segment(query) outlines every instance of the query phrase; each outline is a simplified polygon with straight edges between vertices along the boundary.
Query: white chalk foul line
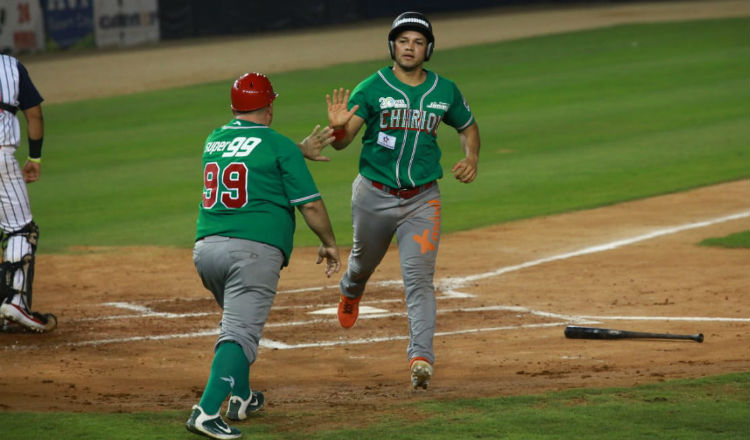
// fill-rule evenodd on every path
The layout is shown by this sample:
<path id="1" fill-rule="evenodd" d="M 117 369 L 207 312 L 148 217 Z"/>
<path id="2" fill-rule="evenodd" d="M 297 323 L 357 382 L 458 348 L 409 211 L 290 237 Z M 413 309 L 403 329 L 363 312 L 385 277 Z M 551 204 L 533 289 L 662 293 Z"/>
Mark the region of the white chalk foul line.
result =
<path id="1" fill-rule="evenodd" d="M 220 312 L 203 312 L 181 313 L 157 312 L 148 307 L 132 303 L 124 302 L 108 302 L 101 305 L 114 307 L 127 310 L 131 310 L 138 313 L 127 315 L 111 315 L 86 318 L 81 318 L 70 321 L 74 322 L 97 321 L 123 319 L 146 318 L 153 317 L 171 319 L 198 317 L 215 315 Z"/>
<path id="2" fill-rule="evenodd" d="M 532 314 L 546 317 L 564 319 L 557 322 L 490 327 L 466 329 L 446 332 L 436 332 L 434 337 L 439 337 L 489 332 L 551 327 L 573 324 L 582 325 L 594 325 L 610 320 L 671 321 L 722 322 L 735 322 L 750 323 L 750 318 L 696 317 L 642 316 L 610 316 L 566 315 L 543 312 L 516 306 L 491 306 L 487 307 L 461 308 L 441 311 L 437 313 L 473 312 L 480 311 L 507 311 Z M 290 344 L 265 338 L 261 339 L 259 346 L 274 349 L 297 349 L 346 345 L 357 345 L 409 339 L 407 334 L 374 338 L 354 339 L 341 339 L 306 343 Z M 209 329 L 195 332 L 176 334 L 127 337 L 63 343 L 46 348 L 93 346 L 116 343 L 193 338 L 219 335 L 219 329 Z M 305 325 L 316 323 L 331 322 L 327 320 L 316 319 L 307 321 L 274 323 L 269 323 L 265 327 L 283 327 Z M 35 349 L 43 347 L 36 345 L 11 345 L 3 347 L 4 350 Z M 405 318 L 406 312 L 364 316 L 359 319 L 373 319 L 381 317 L 400 316 Z"/>
<path id="3" fill-rule="evenodd" d="M 12 345 L 3 347 L 6 350 L 49 348 L 76 347 L 105 345 L 105 344 L 129 342 L 147 341 L 166 340 L 188 338 L 193 338 L 207 336 L 215 336 L 219 334 L 219 329 L 206 330 L 194 332 L 178 334 L 158 335 L 137 336 L 122 338 L 113 338 L 85 341 L 69 342 L 50 346 L 32 345 Z"/>
<path id="4" fill-rule="evenodd" d="M 81 347 L 86 346 L 95 346 L 116 343 L 193 338 L 219 335 L 219 329 L 210 329 L 201 331 L 179 334 L 139 336 L 63 343 L 44 348 Z M 407 334 L 374 338 L 356 339 L 340 339 L 329 341 L 321 341 L 308 343 L 290 344 L 265 338 L 261 339 L 259 346 L 274 349 L 296 349 L 345 345 L 356 345 L 409 339 Z M 447 332 L 435 332 L 436 337 L 486 332 L 532 328 L 536 328 L 566 325 L 566 322 L 554 322 L 556 323 L 526 324 L 511 326 L 467 329 Z M 6 350 L 33 349 L 43 348 L 40 345 L 12 345 L 3 347 Z"/>
<path id="5" fill-rule="evenodd" d="M 454 292 L 446 296 L 457 298 L 473 295 L 455 291 L 470 282 L 496 276 L 546 263 L 610 250 L 658 237 L 683 231 L 707 226 L 733 220 L 750 217 L 750 212 L 742 212 L 705 221 L 690 223 L 674 227 L 661 229 L 627 239 L 589 247 L 576 251 L 557 255 L 466 277 L 447 277 L 439 280 L 439 286 L 445 292 Z M 604 317 L 563 315 L 534 310 L 523 307 L 491 306 L 496 310 L 507 310 L 563 319 L 569 322 L 580 323 L 590 320 L 626 320 L 663 320 L 686 321 L 745 322 L 750 322 L 750 319 L 740 318 L 700 317 Z M 96 345 L 109 343 L 198 337 L 218 334 L 218 329 L 206 331 L 182 334 L 118 338 L 89 341 L 73 342 L 56 346 L 75 346 Z M 108 304 L 142 313 L 138 315 L 126 315 L 122 318 L 153 316 L 174 318 L 192 316 L 202 316 L 209 313 L 187 314 L 157 313 L 147 307 L 126 303 L 108 303 Z M 471 333 L 556 325 L 562 324 L 532 324 L 526 325 L 463 330 L 458 333 L 436 333 L 436 337 L 452 334 Z M 395 339 L 381 338 L 320 342 L 331 345 L 358 344 L 374 342 L 405 339 L 407 336 L 394 336 Z M 263 339 L 260 344 L 276 348 L 282 347 L 291 348 L 304 348 L 310 344 L 289 344 Z M 320 320 L 312 320 L 286 323 L 269 323 L 266 327 L 297 326 L 326 321 Z M 333 288 L 329 286 L 285 291 L 287 293 L 296 293 Z M 377 282 L 380 286 L 403 285 L 401 281 L 395 280 Z M 373 318 L 404 315 L 396 313 L 372 315 L 363 318 Z M 5 349 L 32 348 L 37 346 L 6 346 Z M 471 309 L 458 309 L 466 311 L 478 311 L 479 307 Z"/>
<path id="6" fill-rule="evenodd" d="M 681 317 L 659 316 L 589 316 L 583 315 L 577 317 L 581 319 L 592 319 L 601 321 L 618 320 L 647 321 L 678 321 L 701 322 L 735 322 L 750 323 L 750 318 L 709 317 Z"/>
<path id="7" fill-rule="evenodd" d="M 276 349 L 291 349 L 314 348 L 344 345 L 356 345 L 404 340 L 409 339 L 408 335 L 391 336 L 359 339 L 340 339 L 336 340 L 294 344 L 288 344 L 275 341 L 267 342 L 266 347 Z M 532 324 L 526 324 L 514 326 L 506 326 L 483 328 L 469 329 L 446 332 L 436 332 L 435 337 L 449 336 L 474 333 L 501 331 L 514 330 L 528 328 L 539 328 L 565 325 L 568 323 L 562 322 L 556 322 L 554 323 Z M 264 345 L 262 340 L 260 345 Z"/>
<path id="8" fill-rule="evenodd" d="M 461 294 L 455 290 L 471 282 L 501 275 L 507 273 L 547 263 L 600 252 L 612 250 L 629 245 L 651 239 L 684 231 L 708 226 L 733 220 L 750 217 L 750 212 L 742 212 L 708 220 L 690 223 L 674 227 L 664 228 L 630 238 L 588 247 L 575 251 L 543 258 L 512 266 L 503 267 L 493 271 L 462 277 L 447 277 L 440 280 L 439 286 L 444 292 L 451 291 Z"/>
<path id="9" fill-rule="evenodd" d="M 437 297 L 437 299 L 471 297 L 475 295 L 456 291 L 470 282 L 497 276 L 550 262 L 563 260 L 579 256 L 591 254 L 615 249 L 643 241 L 687 230 L 699 228 L 738 219 L 750 217 L 750 212 L 741 212 L 708 220 L 680 225 L 656 230 L 642 235 L 584 248 L 579 250 L 543 258 L 511 266 L 502 267 L 493 271 L 462 277 L 446 277 L 439 280 L 436 284 L 437 289 L 445 294 Z M 122 315 L 115 317 L 119 319 L 134 318 L 148 316 L 171 318 L 202 316 L 208 315 L 212 313 L 175 314 L 171 313 L 158 313 L 146 307 L 125 303 L 112 302 L 106 304 L 141 312 L 143 315 Z M 291 294 L 330 289 L 338 289 L 337 285 L 305 288 L 281 291 L 279 293 Z M 371 283 L 380 286 L 403 286 L 402 280 L 387 280 Z M 402 301 L 387 299 L 367 301 L 368 304 Z M 310 306 L 301 305 L 299 306 L 286 306 L 290 308 L 310 308 Z M 106 317 L 101 318 L 84 318 L 84 320 L 113 319 Z M 331 307 L 326 304 L 319 307 Z M 285 306 L 277 306 L 276 310 Z"/>
<path id="10" fill-rule="evenodd" d="M 458 298 L 471 297 L 475 295 L 455 290 L 471 282 L 501 275 L 551 262 L 612 250 L 651 239 L 684 231 L 708 226 L 734 220 L 750 217 L 750 212 L 742 212 L 702 221 L 689 223 L 677 226 L 660 229 L 644 234 L 629 238 L 592 246 L 575 251 L 551 256 L 511 266 L 502 267 L 493 271 L 461 277 L 443 277 L 436 284 L 436 288 L 444 293 L 439 298 Z M 331 289 L 338 289 L 338 285 L 303 288 L 280 291 L 278 293 L 292 294 Z M 403 282 L 399 280 L 385 280 L 370 283 L 380 287 L 403 286 Z M 301 308 L 310 308 L 307 306 L 295 306 Z M 375 303 L 380 301 L 368 301 L 368 303 Z M 395 300 L 380 300 L 384 302 Z M 180 316 L 178 314 L 168 316 Z M 137 309 L 133 306 L 132 311 Z M 154 313 L 149 309 L 149 313 Z"/>

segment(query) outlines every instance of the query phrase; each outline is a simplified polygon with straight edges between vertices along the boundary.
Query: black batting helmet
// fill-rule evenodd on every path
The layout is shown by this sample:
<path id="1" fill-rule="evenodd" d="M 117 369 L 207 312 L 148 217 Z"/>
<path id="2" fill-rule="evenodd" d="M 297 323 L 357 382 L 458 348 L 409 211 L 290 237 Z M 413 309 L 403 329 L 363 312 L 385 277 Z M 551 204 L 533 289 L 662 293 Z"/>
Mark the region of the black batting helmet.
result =
<path id="1" fill-rule="evenodd" d="M 427 48 L 425 54 L 425 61 L 429 60 L 433 51 L 435 38 L 434 37 L 431 24 L 427 18 L 422 14 L 418 12 L 405 12 L 396 17 L 392 24 L 392 27 L 388 35 L 388 42 L 391 58 L 395 60 L 394 46 L 394 42 L 397 36 L 402 32 L 406 30 L 413 30 L 421 33 L 427 38 L 428 42 Z"/>

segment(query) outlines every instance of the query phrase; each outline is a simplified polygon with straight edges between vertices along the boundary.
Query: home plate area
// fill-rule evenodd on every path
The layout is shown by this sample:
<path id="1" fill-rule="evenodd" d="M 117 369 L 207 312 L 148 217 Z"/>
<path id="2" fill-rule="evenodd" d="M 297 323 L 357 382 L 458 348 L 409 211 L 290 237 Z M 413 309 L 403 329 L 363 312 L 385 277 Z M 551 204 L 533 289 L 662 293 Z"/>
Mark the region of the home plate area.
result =
<path id="1" fill-rule="evenodd" d="M 361 302 L 358 323 L 351 329 L 341 329 L 336 316 L 339 289 L 335 286 L 279 291 L 264 330 L 261 347 L 287 349 L 372 343 L 407 339 L 409 330 L 403 288 L 392 282 L 373 282 Z M 159 299 L 135 302 L 115 301 L 61 311 L 61 322 L 65 323 L 55 332 L 48 335 L 47 343 L 54 346 L 92 346 L 160 340 L 207 337 L 217 336 L 220 310 L 208 293 L 204 298 Z M 489 305 L 470 295 L 453 296 L 437 290 L 438 310 L 438 323 L 436 336 L 444 336 L 532 327 L 561 326 L 576 319 L 567 316 L 529 310 L 521 307 Z M 34 348 L 23 343 L 25 338 L 16 343 L 15 348 Z"/>

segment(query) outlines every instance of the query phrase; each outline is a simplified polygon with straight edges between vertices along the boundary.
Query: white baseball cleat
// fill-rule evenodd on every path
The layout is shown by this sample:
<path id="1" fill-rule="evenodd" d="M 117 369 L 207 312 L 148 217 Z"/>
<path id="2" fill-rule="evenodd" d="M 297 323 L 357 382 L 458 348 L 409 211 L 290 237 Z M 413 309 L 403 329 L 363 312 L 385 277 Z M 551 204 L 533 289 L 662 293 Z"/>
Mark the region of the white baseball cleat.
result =
<path id="1" fill-rule="evenodd" d="M 410 360 L 410 366 L 411 380 L 413 388 L 416 389 L 420 388 L 427 389 L 434 372 L 433 367 L 425 358 L 417 357 Z"/>
<path id="2" fill-rule="evenodd" d="M 194 405 L 190 416 L 186 423 L 187 430 L 196 434 L 219 440 L 228 440 L 240 438 L 242 434 L 240 431 L 227 425 L 218 413 L 214 415 L 207 415 L 200 406 Z"/>
<path id="3" fill-rule="evenodd" d="M 57 318 L 51 314 L 43 314 L 36 312 L 28 312 L 23 307 L 7 302 L 0 305 L 0 318 L 4 318 L 19 324 L 28 329 L 38 332 L 48 332 L 54 330 L 57 326 Z"/>
<path id="4" fill-rule="evenodd" d="M 249 414 L 259 411 L 264 406 L 264 396 L 262 392 L 255 392 L 251 391 L 250 397 L 246 400 L 244 400 L 238 396 L 233 396 L 230 398 L 226 413 L 226 417 L 231 420 L 245 420 Z"/>

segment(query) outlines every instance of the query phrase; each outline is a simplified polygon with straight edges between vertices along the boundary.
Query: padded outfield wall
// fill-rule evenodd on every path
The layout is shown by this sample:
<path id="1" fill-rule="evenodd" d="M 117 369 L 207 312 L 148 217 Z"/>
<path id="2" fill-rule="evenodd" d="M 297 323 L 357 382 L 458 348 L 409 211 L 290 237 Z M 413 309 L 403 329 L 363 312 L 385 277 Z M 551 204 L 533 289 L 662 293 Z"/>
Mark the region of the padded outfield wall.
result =
<path id="1" fill-rule="evenodd" d="M 386 0 L 354 2 L 347 0 L 285 0 L 278 2 L 268 2 L 240 0 L 119 0 L 3 0 L 0 4 L 0 52 L 18 55 L 31 52 L 73 50 L 83 48 L 149 45 L 164 40 L 226 35 L 251 34 L 272 31 L 306 29 L 341 24 L 350 24 L 374 19 L 391 18 L 407 9 L 420 11 L 428 14 L 470 11 L 485 8 L 531 6 L 552 6 L 564 4 L 626 3 L 638 0 L 466 0 L 459 2 L 451 0 L 417 0 L 409 2 Z"/>
<path id="2" fill-rule="evenodd" d="M 220 0 L 209 2 L 201 0 L 159 0 L 160 33 L 162 39 L 173 39 L 235 34 L 243 34 L 288 29 L 292 30 L 322 26 L 342 24 L 394 16 L 405 10 L 416 10 L 426 14 L 459 11 L 468 11 L 485 8 L 520 6 L 538 6 L 568 4 L 607 3 L 633 3 L 637 0 L 465 0 L 458 2 L 454 0 L 417 0 L 408 2 L 393 0 L 371 0 L 355 2 L 347 0 L 288 0 L 277 2 L 265 2 L 241 0 Z"/>

